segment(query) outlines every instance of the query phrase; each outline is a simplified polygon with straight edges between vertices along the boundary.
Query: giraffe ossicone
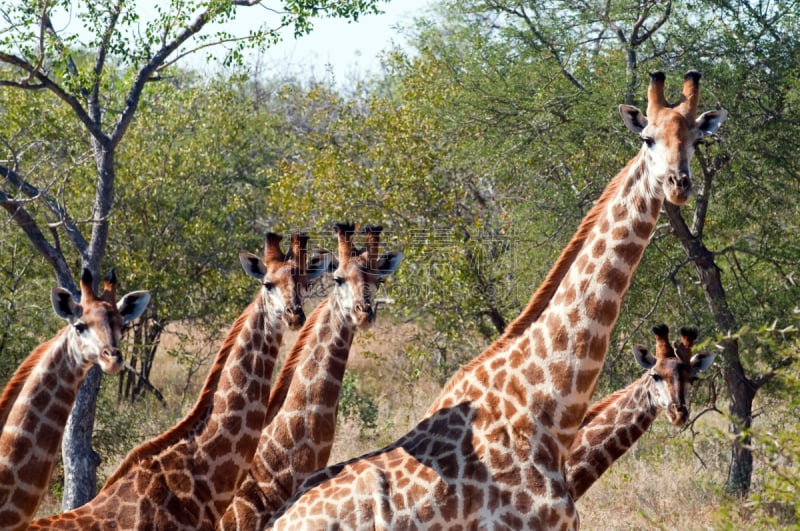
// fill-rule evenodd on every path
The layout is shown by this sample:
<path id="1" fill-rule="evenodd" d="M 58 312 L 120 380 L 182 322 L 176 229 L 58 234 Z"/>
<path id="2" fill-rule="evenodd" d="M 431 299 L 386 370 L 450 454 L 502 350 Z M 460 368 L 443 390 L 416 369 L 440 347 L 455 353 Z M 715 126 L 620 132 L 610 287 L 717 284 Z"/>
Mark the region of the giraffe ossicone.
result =
<path id="1" fill-rule="evenodd" d="M 93 275 L 85 268 L 80 279 L 80 299 L 76 301 L 70 291 L 61 287 L 52 288 L 50 298 L 55 313 L 69 324 L 54 337 L 38 346 L 20 366 L 7 384 L 0 399 L 0 517 L 3 529 L 14 530 L 27 529 L 47 489 L 66 423 L 80 386 L 89 367 L 96 363 L 108 374 L 117 374 L 124 365 L 119 345 L 124 325 L 140 316 L 149 304 L 150 294 L 146 291 L 133 291 L 116 302 L 116 276 L 113 269 L 105 276 L 103 292 L 98 296 L 93 289 Z"/>
<path id="2" fill-rule="evenodd" d="M 716 131 L 726 116 L 725 110 L 710 111 L 696 118 L 700 74 L 687 72 L 680 102 L 669 106 L 663 94 L 665 76 L 659 72 L 651 74 L 646 116 L 633 106 L 620 106 L 625 125 L 643 139 L 641 150 L 604 190 L 520 316 L 510 323 L 503 335 L 473 361 L 463 366 L 451 379 L 420 423 L 405 435 L 384 448 L 312 474 L 267 525 L 274 529 L 313 528 L 420 528 L 458 525 L 471 528 L 578 529 L 579 518 L 564 475 L 564 465 L 593 393 L 624 296 L 656 224 L 664 200 L 680 205 L 687 201 L 691 190 L 690 165 L 697 139 Z"/>

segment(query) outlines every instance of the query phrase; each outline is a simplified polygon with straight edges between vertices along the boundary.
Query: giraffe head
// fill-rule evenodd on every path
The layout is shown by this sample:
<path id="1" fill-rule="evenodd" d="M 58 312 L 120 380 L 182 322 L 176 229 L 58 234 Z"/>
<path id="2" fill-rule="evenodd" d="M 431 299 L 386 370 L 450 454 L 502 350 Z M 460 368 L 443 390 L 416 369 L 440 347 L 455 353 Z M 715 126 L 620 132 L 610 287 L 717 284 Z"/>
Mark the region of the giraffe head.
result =
<path id="1" fill-rule="evenodd" d="M 707 112 L 696 118 L 699 93 L 699 82 L 701 75 L 696 70 L 685 73 L 682 95 L 678 102 L 671 105 L 667 103 L 664 94 L 664 86 L 665 76 L 663 72 L 654 72 L 650 74 L 650 85 L 648 91 L 648 105 L 646 118 L 637 107 L 621 104 L 619 108 L 625 125 L 633 132 L 640 135 L 643 141 L 642 156 L 648 160 L 649 177 L 652 186 L 661 188 L 667 201 L 679 206 L 687 202 L 692 189 L 690 164 L 694 154 L 695 147 L 700 139 L 715 132 L 727 116 L 727 111 L 721 109 Z"/>
<path id="2" fill-rule="evenodd" d="M 123 368 L 124 362 L 118 346 L 124 325 L 140 316 L 151 298 L 148 291 L 133 291 L 116 302 L 116 278 L 113 268 L 104 278 L 104 290 L 99 296 L 94 292 L 92 275 L 88 269 L 84 269 L 80 281 L 81 296 L 79 302 L 74 300 L 70 291 L 60 287 L 51 290 L 51 301 L 56 314 L 70 323 L 68 341 L 70 352 L 81 355 L 81 363 L 97 363 L 103 371 L 109 374 L 116 374 Z"/>
<path id="3" fill-rule="evenodd" d="M 285 254 L 280 247 L 282 236 L 268 231 L 266 235 L 265 249 L 263 262 L 258 256 L 244 251 L 240 252 L 239 257 L 245 272 L 262 282 L 264 294 L 270 301 L 270 306 L 277 309 L 288 326 L 296 329 L 304 324 L 305 316 L 302 306 L 303 296 L 309 282 L 321 276 L 329 266 L 329 257 L 322 255 L 309 258 L 307 250 L 308 235 L 301 233 L 292 234 L 289 249 Z"/>
<path id="4" fill-rule="evenodd" d="M 379 283 L 396 271 L 402 259 L 402 253 L 398 251 L 378 254 L 382 226 L 366 226 L 363 230 L 366 240 L 366 246 L 362 249 L 355 248 L 351 239 L 356 229 L 353 224 L 335 224 L 338 241 L 338 256 L 334 261 L 335 270 L 333 271 L 334 287 L 334 295 L 340 303 L 346 318 L 351 319 L 357 326 L 368 326 L 374 322 L 377 314 L 377 303 L 375 296 Z"/>
<path id="5" fill-rule="evenodd" d="M 674 347 L 669 343 L 669 329 L 664 323 L 651 329 L 656 338 L 655 357 L 650 353 L 646 347 L 639 345 L 634 346 L 634 355 L 639 365 L 648 370 L 653 390 L 652 394 L 658 406 L 665 410 L 672 425 L 681 426 L 689 419 L 689 394 L 692 384 L 698 373 L 708 368 L 714 360 L 715 354 L 707 352 L 692 355 L 692 347 L 699 333 L 693 328 L 681 328 L 681 340 L 675 342 Z"/>

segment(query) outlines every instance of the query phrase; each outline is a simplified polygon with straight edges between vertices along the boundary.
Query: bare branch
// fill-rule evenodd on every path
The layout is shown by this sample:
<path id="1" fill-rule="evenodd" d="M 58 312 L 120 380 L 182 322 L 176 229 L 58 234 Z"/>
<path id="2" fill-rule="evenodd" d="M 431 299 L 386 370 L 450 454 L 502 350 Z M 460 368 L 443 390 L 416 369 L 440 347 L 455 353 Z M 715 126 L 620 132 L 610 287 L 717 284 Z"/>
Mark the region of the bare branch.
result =
<path id="1" fill-rule="evenodd" d="M 38 253 L 50 263 L 55 273 L 59 285 L 75 293 L 75 285 L 63 255 L 59 250 L 49 243 L 28 211 L 16 202 L 10 199 L 4 192 L 0 191 L 0 206 L 7 212 L 14 223 L 23 231 Z"/>
<path id="2" fill-rule="evenodd" d="M 0 177 L 4 178 L 15 188 L 32 200 L 39 200 L 53 213 L 65 230 L 68 237 L 80 254 L 85 257 L 88 248 L 88 244 L 74 222 L 70 219 L 65 209 L 55 201 L 49 198 L 46 192 L 31 184 L 23 179 L 14 171 L 4 166 L 0 165 Z M 4 198 L 7 205 L 12 205 L 18 207 L 25 203 L 21 201 L 13 199 L 4 194 Z M 35 224 L 32 218 L 29 219 Z"/>
<path id="3" fill-rule="evenodd" d="M 116 24 L 124 4 L 124 0 L 118 0 L 110 14 L 108 24 L 103 34 L 98 48 L 93 71 L 94 75 L 92 82 L 91 94 L 89 100 L 90 112 L 97 123 L 100 124 L 100 111 L 98 106 L 99 98 L 100 81 L 106 58 L 109 44 L 114 32 Z"/>
<path id="4" fill-rule="evenodd" d="M 499 11 L 516 16 L 522 20 L 539 43 L 546 47 L 550 54 L 559 66 L 562 74 L 575 86 L 584 93 L 589 91 L 567 70 L 566 65 L 559 52 L 550 40 L 545 37 L 538 29 L 533 21 L 522 6 L 517 10 L 503 4 L 503 3 L 490 0 L 486 4 Z"/>
<path id="5" fill-rule="evenodd" d="M 646 8 L 638 20 L 634 24 L 631 34 L 631 46 L 637 46 L 645 42 L 652 37 L 652 36 L 668 19 L 671 13 L 671 8 L 672 6 L 671 1 L 666 3 L 665 11 L 661 18 L 657 21 L 655 23 L 650 30 L 645 31 L 645 33 L 640 36 L 638 34 L 650 12 L 650 7 Z M 652 4 L 655 5 L 656 1 Z"/>

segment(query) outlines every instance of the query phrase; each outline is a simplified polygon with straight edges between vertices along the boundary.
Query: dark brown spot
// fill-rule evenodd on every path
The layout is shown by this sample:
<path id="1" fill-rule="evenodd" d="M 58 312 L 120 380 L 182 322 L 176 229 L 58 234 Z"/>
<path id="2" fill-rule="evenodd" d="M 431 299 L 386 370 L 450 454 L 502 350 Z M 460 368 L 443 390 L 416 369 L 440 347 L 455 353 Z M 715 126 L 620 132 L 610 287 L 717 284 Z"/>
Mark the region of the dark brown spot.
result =
<path id="1" fill-rule="evenodd" d="M 633 228 L 634 232 L 639 238 L 644 239 L 649 238 L 653 228 L 653 223 L 649 221 L 645 220 L 635 220 L 633 223 Z"/>
<path id="2" fill-rule="evenodd" d="M 561 394 L 565 395 L 570 393 L 572 385 L 573 368 L 568 362 L 564 361 L 552 362 L 548 367 L 551 379 L 556 389 L 560 390 Z"/>
<path id="3" fill-rule="evenodd" d="M 564 408 L 560 424 L 563 427 L 577 427 L 582 420 L 586 411 L 586 404 L 574 404 Z"/>
<path id="4" fill-rule="evenodd" d="M 593 369 L 591 370 L 580 370 L 577 372 L 576 385 L 576 392 L 583 394 L 588 393 L 594 385 L 599 371 Z"/>
<path id="5" fill-rule="evenodd" d="M 638 212 L 642 213 L 646 213 L 648 208 L 647 202 L 642 197 L 638 197 L 634 199 L 634 204 Z"/>
<path id="6" fill-rule="evenodd" d="M 600 277 L 604 284 L 617 293 L 622 294 L 627 287 L 629 279 L 627 274 L 619 269 L 613 267 L 610 261 L 606 261 L 601 268 L 600 273 Z"/>
<path id="7" fill-rule="evenodd" d="M 650 211 L 653 218 L 657 219 L 660 214 L 661 206 L 661 200 L 657 198 L 652 198 L 651 200 Z"/>
<path id="8" fill-rule="evenodd" d="M 612 240 L 622 240 L 628 237 L 630 232 L 628 228 L 624 226 L 616 226 L 612 232 Z"/>
<path id="9" fill-rule="evenodd" d="M 603 361 L 607 350 L 608 342 L 608 337 L 603 334 L 597 336 L 593 336 L 591 341 L 590 348 L 590 354 L 593 359 L 597 361 Z"/>
<path id="10" fill-rule="evenodd" d="M 614 252 L 628 264 L 631 266 L 637 263 L 641 255 L 643 248 L 639 243 L 632 242 L 618 244 L 614 248 Z"/>
<path id="11" fill-rule="evenodd" d="M 604 239 L 598 239 L 595 243 L 592 249 L 592 253 L 593 257 L 598 258 L 604 254 L 606 249 L 606 244 Z"/>
<path id="12" fill-rule="evenodd" d="M 568 345 L 569 338 L 569 334 L 566 327 L 562 323 L 552 334 L 552 347 L 555 352 L 566 350 Z"/>

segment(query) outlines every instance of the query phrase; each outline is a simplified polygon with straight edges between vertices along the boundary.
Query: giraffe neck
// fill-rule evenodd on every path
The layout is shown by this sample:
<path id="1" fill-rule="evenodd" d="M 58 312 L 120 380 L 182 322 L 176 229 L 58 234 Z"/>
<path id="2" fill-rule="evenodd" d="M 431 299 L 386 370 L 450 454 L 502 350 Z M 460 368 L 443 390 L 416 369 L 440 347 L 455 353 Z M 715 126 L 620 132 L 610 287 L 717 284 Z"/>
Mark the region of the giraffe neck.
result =
<path id="1" fill-rule="evenodd" d="M 660 411 L 660 407 L 655 403 L 651 377 L 646 374 L 627 387 L 608 396 L 591 406 L 570 449 L 565 466 L 565 474 L 569 490 L 574 500 L 580 498 L 603 473 L 636 442 L 646 430 L 650 427 Z"/>
<path id="2" fill-rule="evenodd" d="M 647 160 L 643 150 L 614 178 L 579 227 L 577 232 L 526 308 L 501 337 L 480 356 L 462 368 L 445 388 L 444 392 L 428 411 L 428 415 L 443 408 L 470 401 L 518 424 L 515 428 L 517 434 L 548 432 L 555 438 L 559 453 L 565 455 L 587 408 L 604 360 L 611 333 L 629 284 L 655 226 L 663 197 L 648 187 Z"/>
<path id="3" fill-rule="evenodd" d="M 218 529 L 225 530 L 262 528 L 273 514 L 291 495 L 308 475 L 326 465 L 332 448 L 342 380 L 356 328 L 354 321 L 346 318 L 336 300 L 331 297 L 318 305 L 303 328 L 278 380 L 290 378 L 291 383 L 283 394 L 276 388 L 270 398 L 270 410 L 277 395 L 284 397 L 280 409 L 261 434 L 257 452 L 248 475 L 222 519 Z"/>
<path id="4" fill-rule="evenodd" d="M 228 504 L 245 475 L 256 450 L 260 434 L 265 422 L 272 375 L 284 328 L 283 320 L 261 296 L 249 309 L 251 313 L 246 320 L 226 361 L 214 397 L 213 406 L 206 426 L 197 435 L 198 450 L 193 457 L 196 468 L 203 471 L 212 493 L 213 503 L 207 506 L 211 514 L 212 521 L 217 521 Z"/>
<path id="5" fill-rule="evenodd" d="M 80 384 L 86 373 L 89 363 L 79 363 L 79 353 L 71 352 L 70 327 L 65 327 L 51 340 L 39 346 L 18 369 L 7 386 L 0 401 L 0 418 L 2 422 L 2 433 L 0 437 L 0 521 L 4 522 L 4 529 L 25 529 L 35 514 L 47 487 L 65 426 Z"/>

